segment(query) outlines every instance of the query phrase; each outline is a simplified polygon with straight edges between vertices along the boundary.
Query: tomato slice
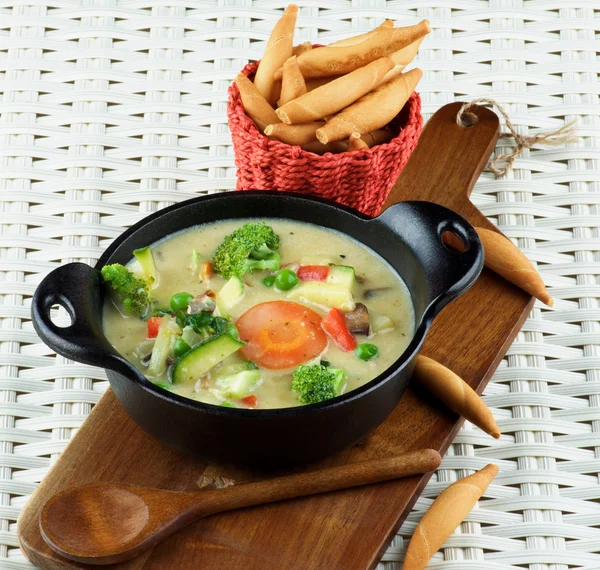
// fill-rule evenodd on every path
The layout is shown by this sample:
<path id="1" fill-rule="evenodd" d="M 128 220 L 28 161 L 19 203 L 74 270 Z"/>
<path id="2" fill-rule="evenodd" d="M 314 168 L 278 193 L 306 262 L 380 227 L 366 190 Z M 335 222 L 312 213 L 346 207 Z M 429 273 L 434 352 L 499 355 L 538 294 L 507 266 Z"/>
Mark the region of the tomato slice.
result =
<path id="1" fill-rule="evenodd" d="M 156 338 L 158 334 L 159 327 L 161 322 L 161 317 L 151 317 L 147 322 L 147 338 Z"/>
<path id="2" fill-rule="evenodd" d="M 255 305 L 239 317 L 236 324 L 240 337 L 246 344 L 240 351 L 244 357 L 268 369 L 283 369 L 293 367 L 318 356 L 327 346 L 327 338 L 321 327 L 322 319 L 315 311 L 294 302 L 282 301 L 273 301 Z"/>
<path id="3" fill-rule="evenodd" d="M 354 337 L 348 330 L 343 313 L 338 308 L 332 308 L 322 323 L 322 327 L 325 331 L 339 348 L 344 351 L 349 352 L 355 349 L 357 345 L 356 339 Z"/>
<path id="4" fill-rule="evenodd" d="M 298 268 L 297 275 L 300 280 L 307 281 L 325 281 L 329 274 L 330 269 L 328 266 L 312 265 L 308 265 L 306 266 L 301 266 Z"/>

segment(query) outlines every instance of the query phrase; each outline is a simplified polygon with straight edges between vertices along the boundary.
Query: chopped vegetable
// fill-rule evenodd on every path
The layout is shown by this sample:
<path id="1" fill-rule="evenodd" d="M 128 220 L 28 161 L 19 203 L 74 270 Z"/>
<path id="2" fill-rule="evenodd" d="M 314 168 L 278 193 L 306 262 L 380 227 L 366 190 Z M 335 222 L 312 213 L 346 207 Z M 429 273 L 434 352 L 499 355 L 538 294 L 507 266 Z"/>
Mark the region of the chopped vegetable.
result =
<path id="1" fill-rule="evenodd" d="M 343 313 L 338 308 L 332 308 L 322 323 L 322 328 L 339 348 L 344 351 L 349 352 L 355 349 L 357 345 L 356 341 L 352 334 L 348 331 Z"/>
<path id="2" fill-rule="evenodd" d="M 198 296 L 190 301 L 187 309 L 190 314 L 194 314 L 198 313 L 203 312 L 213 313 L 216 308 L 216 303 L 214 299 L 207 293 Z"/>
<path id="3" fill-rule="evenodd" d="M 170 385 L 163 382 L 154 382 L 153 384 L 158 387 L 165 390 L 170 391 L 171 388 Z"/>
<path id="4" fill-rule="evenodd" d="M 227 313 L 239 302 L 240 302 L 244 295 L 244 283 L 237 275 L 233 275 L 217 294 L 216 303 L 222 313 Z"/>
<path id="5" fill-rule="evenodd" d="M 215 387 L 226 397 L 236 399 L 241 399 L 247 397 L 259 387 L 262 382 L 260 371 L 256 370 L 246 370 L 230 376 L 218 378 L 215 383 Z"/>
<path id="6" fill-rule="evenodd" d="M 329 266 L 317 265 L 305 265 L 298 268 L 297 274 L 299 279 L 305 281 L 325 281 L 329 274 L 330 270 Z"/>
<path id="7" fill-rule="evenodd" d="M 256 364 L 251 361 L 247 360 L 243 360 L 236 363 L 225 365 L 224 364 L 215 371 L 216 377 L 222 377 L 231 376 L 240 372 L 251 370 L 257 370 L 258 368 Z"/>
<path id="8" fill-rule="evenodd" d="M 202 263 L 202 259 L 200 253 L 194 248 L 192 252 L 190 263 L 188 266 L 193 275 L 198 275 Z"/>
<path id="9" fill-rule="evenodd" d="M 258 400 L 256 396 L 255 395 L 251 395 L 242 399 L 241 401 L 245 404 L 251 407 L 255 408 L 258 404 Z"/>
<path id="10" fill-rule="evenodd" d="M 352 293 L 345 287 L 335 284 L 319 281 L 308 281 L 302 283 L 290 291 L 287 298 L 303 300 L 325 308 L 337 307 L 343 310 L 350 311 L 356 307 Z"/>
<path id="11" fill-rule="evenodd" d="M 192 347 L 201 342 L 205 339 L 205 337 L 195 332 L 192 326 L 187 325 L 183 327 L 182 332 L 181 338 L 191 347 Z"/>
<path id="12" fill-rule="evenodd" d="M 309 404 L 321 402 L 342 394 L 346 379 L 346 374 L 344 370 L 327 367 L 320 365 L 306 366 L 302 365 L 293 373 L 292 390 L 299 392 L 299 400 L 305 404 Z"/>
<path id="13" fill-rule="evenodd" d="M 185 292 L 175 293 L 171 298 L 170 303 L 170 307 L 173 312 L 182 310 L 183 311 L 187 310 L 189 303 L 194 297 L 192 294 Z"/>
<path id="14" fill-rule="evenodd" d="M 226 331 L 227 335 L 228 334 L 233 338 L 237 340 L 239 340 L 239 332 L 236 326 L 231 323 L 228 323 Z"/>
<path id="15" fill-rule="evenodd" d="M 180 330 L 173 317 L 165 316 L 161 320 L 156 339 L 155 345 L 151 356 L 147 374 L 151 377 L 158 377 L 166 370 L 168 357 L 176 336 L 179 334 Z"/>
<path id="16" fill-rule="evenodd" d="M 349 332 L 367 335 L 369 334 L 370 326 L 369 313 L 367 307 L 361 303 L 357 303 L 355 308 L 353 311 L 347 312 L 344 315 L 347 327 Z"/>
<path id="17" fill-rule="evenodd" d="M 390 319 L 387 315 L 371 314 L 370 318 L 371 326 L 371 332 L 374 334 L 382 334 L 393 330 L 395 326 L 391 318 Z"/>
<path id="18" fill-rule="evenodd" d="M 273 301 L 255 305 L 239 317 L 236 323 L 241 339 L 247 343 L 240 352 L 244 357 L 255 362 L 259 365 L 271 369 L 284 369 L 299 365 L 321 354 L 327 345 L 327 338 L 321 327 L 321 317 L 315 312 L 308 308 L 298 304 L 286 301 Z"/>
<path id="19" fill-rule="evenodd" d="M 355 349 L 355 355 L 360 359 L 364 361 L 368 361 L 373 359 L 378 355 L 379 351 L 378 347 L 376 345 L 369 343 L 360 343 Z"/>
<path id="20" fill-rule="evenodd" d="M 354 268 L 350 266 L 340 265 L 334 265 L 336 264 L 330 266 L 330 272 L 327 279 L 328 283 L 339 285 L 351 291 L 356 281 L 355 272 Z"/>
<path id="21" fill-rule="evenodd" d="M 287 291 L 295 287 L 298 283 L 298 278 L 295 272 L 289 269 L 282 269 L 277 275 L 274 282 L 277 289 L 283 291 Z"/>
<path id="22" fill-rule="evenodd" d="M 152 339 L 157 337 L 159 328 L 161 321 L 161 317 L 151 317 L 147 322 L 147 338 Z"/>
<path id="23" fill-rule="evenodd" d="M 143 318 L 148 312 L 150 307 L 149 285 L 148 281 L 137 277 L 123 265 L 119 264 L 113 264 L 102 267 L 101 272 L 104 282 L 108 287 L 116 302 L 130 315 Z"/>
<path id="24" fill-rule="evenodd" d="M 152 251 L 150 247 L 148 246 L 134 250 L 133 254 L 140 264 L 142 272 L 142 276 L 149 284 L 152 288 L 156 288 L 158 285 L 158 273 L 156 268 Z"/>
<path id="25" fill-rule="evenodd" d="M 229 278 L 235 275 L 239 277 L 254 270 L 260 270 L 267 269 L 273 271 L 279 270 L 279 254 L 275 251 L 279 246 L 279 238 L 271 227 L 263 222 L 249 222 L 226 237 L 223 242 L 217 249 L 214 256 L 214 270 L 224 277 Z"/>
<path id="26" fill-rule="evenodd" d="M 220 406 L 225 407 L 231 408 L 235 408 L 237 407 L 236 405 L 232 403 L 227 401 L 224 401 L 220 403 Z"/>
<path id="27" fill-rule="evenodd" d="M 275 281 L 275 276 L 268 276 L 263 279 L 263 284 L 268 287 L 272 287 L 274 285 Z"/>
<path id="28" fill-rule="evenodd" d="M 183 329 L 187 327 L 191 327 L 195 333 L 201 336 L 203 340 L 215 335 L 227 332 L 229 323 L 226 318 L 211 315 L 210 313 L 204 312 L 192 314 L 188 314 L 181 311 L 176 312 L 176 319 L 179 326 Z"/>
<path id="29" fill-rule="evenodd" d="M 242 347 L 244 343 L 234 339 L 225 333 L 221 333 L 195 346 L 178 360 L 175 365 L 173 375 L 173 384 L 189 383 L 193 384 L 203 377 L 215 366 Z"/>

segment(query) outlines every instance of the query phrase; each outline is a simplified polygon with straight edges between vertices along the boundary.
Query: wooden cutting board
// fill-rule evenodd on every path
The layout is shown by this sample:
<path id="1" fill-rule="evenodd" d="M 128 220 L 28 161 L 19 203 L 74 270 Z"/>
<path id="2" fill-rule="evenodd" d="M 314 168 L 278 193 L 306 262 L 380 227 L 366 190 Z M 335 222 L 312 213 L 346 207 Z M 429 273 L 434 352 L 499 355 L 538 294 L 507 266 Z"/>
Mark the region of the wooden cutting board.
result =
<path id="1" fill-rule="evenodd" d="M 196 522 L 147 553 L 131 561 L 109 567 L 115 570 L 217 569 L 272 570 L 364 570 L 375 566 L 426 484 L 429 476 L 417 477 L 218 515 Z M 41 507 L 52 495 L 72 485 L 100 481 L 117 481 L 181 491 L 197 490 L 202 477 L 223 476 L 241 482 L 262 476 L 181 457 L 150 438 L 128 418 L 109 389 L 24 508 L 17 526 L 21 545 L 30 561 L 44 569 L 65 570 L 94 567 L 63 560 L 44 543 L 39 531 L 38 520 Z M 533 298 L 485 269 L 476 284 L 462 297 L 445 308 L 437 318 L 427 338 L 423 352 L 452 369 L 481 393 L 530 311 Z M 480 106 L 476 111 L 479 121 L 471 128 L 458 127 L 455 120 L 460 103 L 444 106 L 428 122 L 417 147 L 385 205 L 404 200 L 430 200 L 454 209 L 474 225 L 494 228 L 468 199 L 474 184 L 494 148 L 500 128 L 496 114 Z M 417 390 L 409 389 L 392 415 L 365 442 L 318 465 L 331 465 L 381 457 L 427 447 L 445 453 L 463 421 Z"/>

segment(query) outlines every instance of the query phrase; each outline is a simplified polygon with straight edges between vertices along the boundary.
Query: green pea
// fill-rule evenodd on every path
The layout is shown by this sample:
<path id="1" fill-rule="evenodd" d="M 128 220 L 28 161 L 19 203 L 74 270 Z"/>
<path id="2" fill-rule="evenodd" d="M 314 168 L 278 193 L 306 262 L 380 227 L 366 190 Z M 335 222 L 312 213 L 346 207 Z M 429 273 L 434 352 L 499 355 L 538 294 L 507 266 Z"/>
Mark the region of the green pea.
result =
<path id="1" fill-rule="evenodd" d="M 357 346 L 354 352 L 356 356 L 360 359 L 364 361 L 368 361 L 376 357 L 379 351 L 376 345 L 369 343 L 362 343 Z"/>
<path id="2" fill-rule="evenodd" d="M 275 282 L 275 276 L 268 276 L 263 279 L 263 284 L 267 287 L 272 287 Z"/>
<path id="3" fill-rule="evenodd" d="M 170 307 L 173 312 L 181 310 L 185 311 L 188 307 L 189 303 L 194 297 L 194 296 L 186 292 L 181 292 L 173 295 L 170 301 Z"/>
<path id="4" fill-rule="evenodd" d="M 282 269 L 277 275 L 275 279 L 275 285 L 279 290 L 283 291 L 287 291 L 295 287 L 298 283 L 298 278 L 294 271 L 287 269 Z"/>
<path id="5" fill-rule="evenodd" d="M 183 338 L 179 337 L 175 342 L 173 348 L 174 353 L 176 358 L 179 358 L 189 351 L 191 347 Z"/>

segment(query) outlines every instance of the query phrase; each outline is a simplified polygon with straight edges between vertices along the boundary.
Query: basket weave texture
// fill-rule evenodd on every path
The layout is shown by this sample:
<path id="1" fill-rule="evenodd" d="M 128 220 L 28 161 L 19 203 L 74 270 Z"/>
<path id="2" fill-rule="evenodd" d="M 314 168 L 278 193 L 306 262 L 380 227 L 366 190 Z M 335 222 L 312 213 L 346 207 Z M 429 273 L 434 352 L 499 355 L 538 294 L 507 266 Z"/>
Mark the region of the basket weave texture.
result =
<path id="1" fill-rule="evenodd" d="M 237 190 L 278 190 L 305 193 L 331 199 L 369 215 L 376 215 L 380 210 L 391 189 L 416 146 L 422 129 L 421 100 L 415 91 L 405 106 L 391 124 L 401 132 L 388 143 L 370 148 L 336 154 L 326 153 L 321 156 L 298 147 L 270 139 L 261 133 L 251 118 L 245 113 L 237 86 L 233 83 L 229 89 L 228 110 L 228 120 L 234 147 L 237 172 Z M 245 66 L 241 73 L 252 78 L 258 66 L 258 61 Z"/>

